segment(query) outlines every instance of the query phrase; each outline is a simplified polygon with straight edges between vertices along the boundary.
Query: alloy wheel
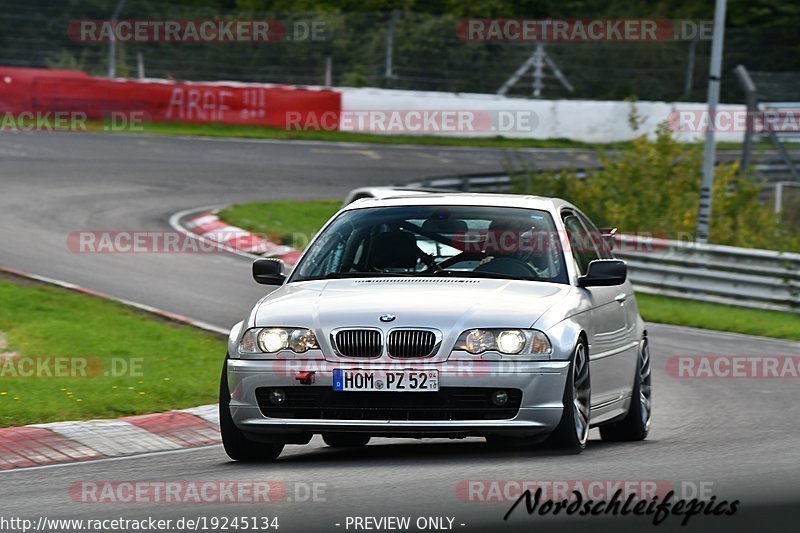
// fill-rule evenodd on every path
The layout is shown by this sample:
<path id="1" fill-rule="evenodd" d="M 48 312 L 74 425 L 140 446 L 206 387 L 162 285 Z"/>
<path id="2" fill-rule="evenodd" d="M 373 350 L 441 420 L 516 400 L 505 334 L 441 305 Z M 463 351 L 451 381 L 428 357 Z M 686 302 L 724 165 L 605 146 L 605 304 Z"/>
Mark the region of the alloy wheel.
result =
<path id="1" fill-rule="evenodd" d="M 590 409 L 590 398 L 591 394 L 589 378 L 589 365 L 585 347 L 582 343 L 577 345 L 575 355 L 573 366 L 573 404 L 576 436 L 579 442 L 583 445 L 588 441 Z"/>
<path id="2" fill-rule="evenodd" d="M 651 372 L 649 344 L 646 339 L 642 341 L 640 351 L 639 371 L 640 387 L 639 394 L 641 421 L 646 431 L 649 431 L 651 420 L 652 399 Z"/>

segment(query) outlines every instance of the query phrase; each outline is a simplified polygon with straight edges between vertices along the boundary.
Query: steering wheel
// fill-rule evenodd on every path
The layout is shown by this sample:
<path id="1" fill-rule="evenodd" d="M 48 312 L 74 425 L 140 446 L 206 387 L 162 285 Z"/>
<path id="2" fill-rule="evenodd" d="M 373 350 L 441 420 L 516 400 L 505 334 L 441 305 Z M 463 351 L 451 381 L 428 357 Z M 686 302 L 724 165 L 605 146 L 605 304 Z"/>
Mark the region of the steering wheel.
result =
<path id="1" fill-rule="evenodd" d="M 448 268 L 453 265 L 463 261 L 479 261 L 488 256 L 485 252 L 462 252 L 454 256 L 449 258 L 437 264 L 439 270 L 443 270 Z"/>
<path id="2" fill-rule="evenodd" d="M 473 272 L 487 272 L 499 274 L 503 274 L 521 278 L 539 278 L 537 271 L 528 263 L 520 259 L 512 257 L 496 257 L 490 261 L 482 264 L 475 268 Z"/>

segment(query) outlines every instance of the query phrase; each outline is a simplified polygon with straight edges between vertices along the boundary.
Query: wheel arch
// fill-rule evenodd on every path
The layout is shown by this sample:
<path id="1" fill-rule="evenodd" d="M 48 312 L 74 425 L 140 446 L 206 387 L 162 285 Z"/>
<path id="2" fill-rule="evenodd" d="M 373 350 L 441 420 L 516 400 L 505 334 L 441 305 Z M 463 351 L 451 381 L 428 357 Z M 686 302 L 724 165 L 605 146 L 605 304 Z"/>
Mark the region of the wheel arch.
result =
<path id="1" fill-rule="evenodd" d="M 549 337 L 553 351 L 551 358 L 558 360 L 566 360 L 570 358 L 578 342 L 583 341 L 586 347 L 587 353 L 591 350 L 591 345 L 589 341 L 589 335 L 584 326 L 573 317 L 564 320 L 556 324 L 544 332 Z"/>
<path id="2" fill-rule="evenodd" d="M 238 345 L 244 323 L 242 320 L 233 326 L 230 331 L 228 338 L 228 354 L 236 354 L 238 350 Z M 230 356 L 228 355 L 226 358 Z"/>

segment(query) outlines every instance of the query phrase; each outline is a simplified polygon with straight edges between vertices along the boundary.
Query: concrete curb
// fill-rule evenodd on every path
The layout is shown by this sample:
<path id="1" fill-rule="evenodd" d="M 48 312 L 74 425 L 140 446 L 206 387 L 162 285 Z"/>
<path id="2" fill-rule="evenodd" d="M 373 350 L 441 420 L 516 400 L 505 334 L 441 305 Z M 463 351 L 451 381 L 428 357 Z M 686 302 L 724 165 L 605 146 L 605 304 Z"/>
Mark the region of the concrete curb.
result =
<path id="1" fill-rule="evenodd" d="M 213 445 L 220 442 L 217 405 L 205 405 L 199 407 L 152 414 L 124 417 L 119 419 L 58 422 L 0 429 L 0 471 L 134 455 Z M 227 337 L 227 330 L 213 325 L 142 304 L 125 300 L 63 281 L 31 274 L 0 266 L 1 272 L 118 302 L 167 319 Z"/>
<path id="2" fill-rule="evenodd" d="M 112 420 L 96 420 L 59 422 L 0 429 L 0 471 L 18 468 L 35 467 L 167 451 L 218 444 L 220 440 L 215 404 L 191 409 L 128 417 Z"/>
<path id="3" fill-rule="evenodd" d="M 173 224 L 204 241 L 214 243 L 238 253 L 242 253 L 256 257 L 272 257 L 280 259 L 290 265 L 294 265 L 299 258 L 301 252 L 291 247 L 275 243 L 264 236 L 252 233 L 245 229 L 230 225 L 219 218 L 216 210 L 208 211 L 181 216 L 173 217 Z"/>

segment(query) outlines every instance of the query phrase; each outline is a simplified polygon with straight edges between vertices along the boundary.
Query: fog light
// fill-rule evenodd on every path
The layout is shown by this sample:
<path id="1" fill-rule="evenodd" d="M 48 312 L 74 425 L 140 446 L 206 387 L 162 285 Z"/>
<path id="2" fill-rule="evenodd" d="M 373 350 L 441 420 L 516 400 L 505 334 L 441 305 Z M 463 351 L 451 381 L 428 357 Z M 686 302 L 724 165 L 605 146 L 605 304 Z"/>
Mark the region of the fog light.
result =
<path id="1" fill-rule="evenodd" d="M 491 399 L 492 403 L 496 406 L 501 406 L 505 405 L 508 401 L 508 395 L 504 390 L 499 390 L 492 393 Z"/>
<path id="2" fill-rule="evenodd" d="M 269 400 L 272 404 L 276 405 L 280 405 L 284 403 L 286 399 L 286 395 L 284 391 L 280 389 L 273 389 L 269 394 Z"/>

